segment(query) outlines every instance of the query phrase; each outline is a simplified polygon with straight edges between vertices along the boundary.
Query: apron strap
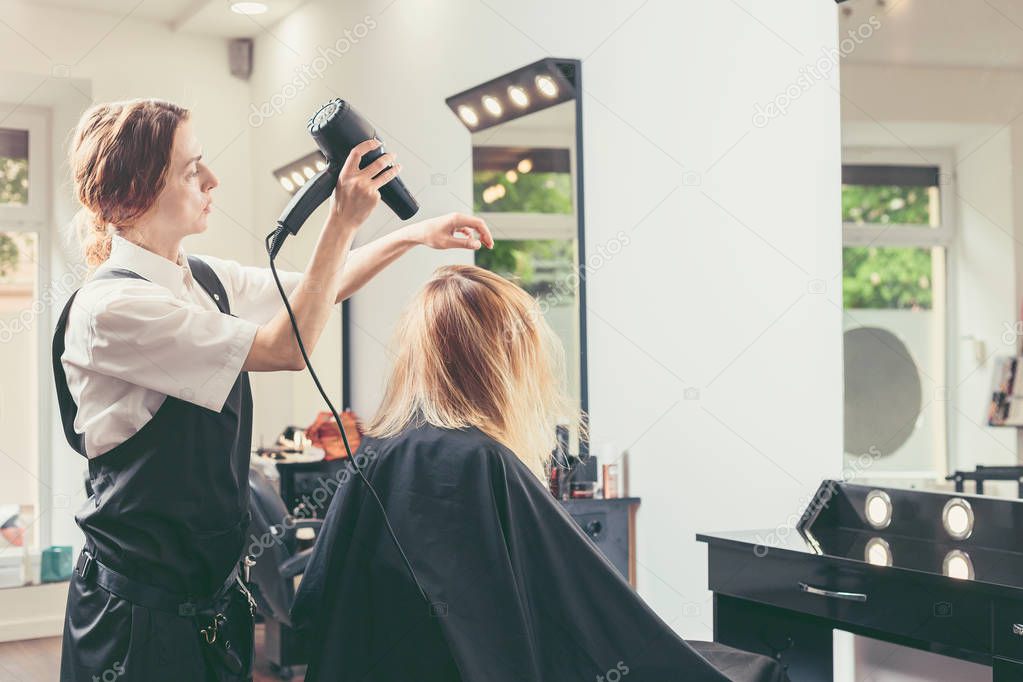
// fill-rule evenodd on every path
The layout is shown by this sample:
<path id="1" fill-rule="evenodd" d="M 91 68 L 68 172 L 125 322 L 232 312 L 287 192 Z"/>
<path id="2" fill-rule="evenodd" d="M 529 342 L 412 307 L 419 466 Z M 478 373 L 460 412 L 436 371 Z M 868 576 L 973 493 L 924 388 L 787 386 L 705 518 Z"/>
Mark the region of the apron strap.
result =
<path id="1" fill-rule="evenodd" d="M 206 613 L 214 613 L 217 605 L 237 583 L 241 571 L 237 562 L 225 581 L 213 595 L 198 599 L 185 595 L 174 594 L 163 589 L 130 578 L 102 563 L 87 548 L 81 551 L 74 570 L 87 584 L 96 584 L 112 594 L 140 606 L 185 617 L 192 617 Z"/>
<path id="2" fill-rule="evenodd" d="M 84 436 L 74 431 L 74 423 L 78 410 L 67 384 L 66 375 L 61 360 L 65 347 L 65 333 L 71 307 L 80 289 L 73 293 L 65 305 L 58 320 L 52 341 L 51 356 L 55 384 L 64 433 L 68 443 L 76 451 L 85 456 Z M 123 269 L 108 269 L 96 274 L 93 279 L 104 279 L 125 278 L 146 279 L 131 271 Z"/>

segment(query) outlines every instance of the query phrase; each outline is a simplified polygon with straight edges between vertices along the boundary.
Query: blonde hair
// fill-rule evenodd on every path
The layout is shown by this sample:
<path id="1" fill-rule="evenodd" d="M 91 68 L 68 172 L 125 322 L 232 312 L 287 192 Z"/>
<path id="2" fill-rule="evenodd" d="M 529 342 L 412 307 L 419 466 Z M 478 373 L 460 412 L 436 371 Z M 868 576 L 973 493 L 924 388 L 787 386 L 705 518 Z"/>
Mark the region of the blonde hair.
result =
<path id="1" fill-rule="evenodd" d="M 568 422 L 583 426 L 578 406 L 567 396 L 563 346 L 539 311 L 536 301 L 517 285 L 489 271 L 470 265 L 452 265 L 439 268 L 407 308 L 398 326 L 395 341 L 396 356 L 380 408 L 365 432 L 372 437 L 389 437 L 414 424 L 426 422 L 438 427 L 455 429 L 475 426 L 510 449 L 539 477 L 543 478 L 556 442 L 556 425 Z"/>
<path id="2" fill-rule="evenodd" d="M 81 245 L 84 258 L 90 267 L 97 267 L 109 257 L 114 232 L 128 233 L 135 221 L 153 206 L 165 184 L 170 163 L 174 136 L 179 124 L 190 116 L 189 110 L 172 103 L 155 99 L 133 99 L 94 105 L 83 114 L 75 129 L 69 155 L 69 161 L 75 194 L 82 206 L 73 219 L 72 225 Z"/>

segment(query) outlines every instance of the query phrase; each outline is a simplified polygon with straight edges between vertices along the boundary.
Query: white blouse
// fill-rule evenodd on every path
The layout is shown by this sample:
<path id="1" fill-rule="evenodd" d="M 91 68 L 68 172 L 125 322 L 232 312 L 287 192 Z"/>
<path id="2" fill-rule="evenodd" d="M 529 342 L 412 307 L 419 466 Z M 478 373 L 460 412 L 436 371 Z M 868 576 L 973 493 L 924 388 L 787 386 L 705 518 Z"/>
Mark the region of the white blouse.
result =
<path id="1" fill-rule="evenodd" d="M 119 236 L 114 236 L 110 259 L 98 268 L 97 273 L 112 268 L 127 269 L 147 279 L 119 278 L 86 281 L 78 293 L 69 314 L 62 360 L 70 393 L 79 409 L 73 428 L 83 435 L 88 457 L 95 457 L 123 442 L 147 423 L 168 395 L 220 412 L 249 352 L 258 327 L 271 319 L 284 306 L 269 268 L 243 266 L 234 261 L 200 255 L 219 277 L 227 294 L 232 315 L 221 314 L 212 298 L 193 278 L 183 249 L 176 264 Z M 286 293 L 290 296 L 303 274 L 277 270 Z"/>

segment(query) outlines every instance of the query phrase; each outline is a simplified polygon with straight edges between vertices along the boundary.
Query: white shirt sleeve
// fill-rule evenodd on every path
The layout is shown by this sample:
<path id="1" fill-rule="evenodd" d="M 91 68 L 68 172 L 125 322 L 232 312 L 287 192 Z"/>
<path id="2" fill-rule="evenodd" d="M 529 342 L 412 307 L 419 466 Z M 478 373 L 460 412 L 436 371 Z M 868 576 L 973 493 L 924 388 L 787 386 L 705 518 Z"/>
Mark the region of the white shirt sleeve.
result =
<path id="1" fill-rule="evenodd" d="M 283 308 L 283 303 L 272 273 L 269 267 L 244 266 L 235 261 L 222 259 L 201 254 L 201 259 L 210 265 L 221 280 L 228 295 L 232 314 L 259 325 L 269 322 L 279 310 Z M 286 293 L 289 297 L 302 278 L 303 273 L 283 270 L 278 268 L 277 272 Z"/>
<path id="2" fill-rule="evenodd" d="M 115 281 L 92 283 L 90 287 L 101 287 L 84 296 L 84 289 L 72 307 L 70 324 L 80 325 L 85 332 L 84 342 L 67 348 L 63 361 L 97 373 L 107 375 L 220 412 L 238 376 L 254 340 L 258 325 L 252 321 L 205 309 L 177 298 L 167 289 L 144 280 L 120 279 Z"/>

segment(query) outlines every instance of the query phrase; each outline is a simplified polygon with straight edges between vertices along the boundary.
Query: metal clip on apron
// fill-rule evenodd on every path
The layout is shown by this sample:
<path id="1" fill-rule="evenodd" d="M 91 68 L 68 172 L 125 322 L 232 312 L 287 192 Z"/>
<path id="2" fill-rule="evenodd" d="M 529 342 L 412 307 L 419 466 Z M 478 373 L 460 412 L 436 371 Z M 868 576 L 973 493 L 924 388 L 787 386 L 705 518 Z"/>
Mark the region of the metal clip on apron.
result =
<path id="1" fill-rule="evenodd" d="M 248 473 L 251 439 L 251 396 L 247 374 L 241 372 L 220 413 L 168 395 L 153 417 L 138 432 L 111 450 L 88 460 L 93 497 L 75 519 L 87 538 L 69 592 L 62 656 L 61 682 L 91 681 L 113 662 L 120 665 L 119 682 L 170 680 L 178 667 L 217 682 L 251 679 L 253 602 L 238 572 L 248 530 Z M 61 361 L 72 296 L 60 317 L 54 336 L 52 361 L 65 436 L 72 447 L 85 457 L 84 438 L 73 430 L 77 407 L 70 393 Z M 158 633 L 161 642 L 139 645 L 133 633 L 157 621 L 135 607 L 188 618 L 195 627 L 172 627 L 173 634 Z M 224 314 L 231 314 L 227 294 L 212 269 L 198 258 L 188 258 L 193 276 Z M 105 270 L 97 278 L 145 278 L 128 270 Z M 154 663 L 160 652 L 173 652 L 167 667 Z M 96 585 L 115 597 L 94 598 Z"/>

